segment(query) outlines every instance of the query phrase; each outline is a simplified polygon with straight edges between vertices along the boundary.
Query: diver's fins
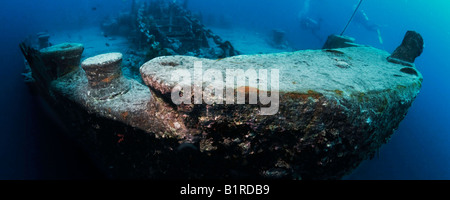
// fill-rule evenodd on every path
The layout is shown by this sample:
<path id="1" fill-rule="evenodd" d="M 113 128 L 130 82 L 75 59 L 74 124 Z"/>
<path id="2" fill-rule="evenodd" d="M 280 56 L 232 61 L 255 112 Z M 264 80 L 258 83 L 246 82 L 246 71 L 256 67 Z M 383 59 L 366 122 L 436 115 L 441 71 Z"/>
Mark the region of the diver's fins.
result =
<path id="1" fill-rule="evenodd" d="M 378 28 L 377 31 L 378 37 L 380 44 L 383 44 L 383 41 L 380 30 Z"/>

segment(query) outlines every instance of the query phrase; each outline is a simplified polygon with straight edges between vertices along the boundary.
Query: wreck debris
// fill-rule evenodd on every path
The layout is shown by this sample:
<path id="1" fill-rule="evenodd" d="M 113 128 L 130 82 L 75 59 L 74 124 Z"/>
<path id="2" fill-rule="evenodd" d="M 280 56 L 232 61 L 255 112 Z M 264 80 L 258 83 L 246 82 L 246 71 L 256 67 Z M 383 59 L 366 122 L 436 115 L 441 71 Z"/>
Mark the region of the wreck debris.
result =
<path id="1" fill-rule="evenodd" d="M 289 45 L 288 44 L 285 35 L 286 35 L 285 31 L 279 29 L 276 29 L 272 30 L 272 41 L 270 41 L 271 45 L 276 48 L 279 49 L 287 49 Z"/>
<path id="2" fill-rule="evenodd" d="M 273 35 L 273 39 L 274 43 L 278 45 L 282 45 L 285 41 L 285 32 L 281 30 L 277 29 L 275 29 L 272 31 Z"/>
<path id="3" fill-rule="evenodd" d="M 118 19 L 105 22 L 102 26 L 106 34 L 115 34 L 119 28 L 123 27 L 121 21 L 129 21 L 128 19 L 133 19 L 133 23 L 127 22 L 123 22 L 124 27 L 128 27 L 133 30 L 127 31 L 135 34 L 134 41 L 140 50 L 146 51 L 145 56 L 147 60 L 151 59 L 158 56 L 171 55 L 189 55 L 208 58 L 222 58 L 240 54 L 233 47 L 231 43 L 227 41 L 224 42 L 221 38 L 208 29 L 196 18 L 188 11 L 180 5 L 174 2 L 162 1 L 154 0 L 148 4 L 144 3 L 133 3 L 133 7 L 131 13 L 121 15 Z M 129 26 L 134 23 L 136 26 Z"/>
<path id="4" fill-rule="evenodd" d="M 42 49 L 40 51 L 44 65 L 50 68 L 51 74 L 54 79 L 61 77 L 79 68 L 81 60 L 81 56 L 84 50 L 83 44 L 73 43 L 63 43 L 61 44 Z"/>
<path id="5" fill-rule="evenodd" d="M 81 66 L 84 70 L 86 74 L 89 84 L 89 88 L 86 92 L 93 97 L 101 100 L 113 97 L 126 92 L 130 89 L 129 85 L 124 79 L 121 68 L 122 60 L 122 53 L 107 53 L 88 58 L 81 63 Z"/>

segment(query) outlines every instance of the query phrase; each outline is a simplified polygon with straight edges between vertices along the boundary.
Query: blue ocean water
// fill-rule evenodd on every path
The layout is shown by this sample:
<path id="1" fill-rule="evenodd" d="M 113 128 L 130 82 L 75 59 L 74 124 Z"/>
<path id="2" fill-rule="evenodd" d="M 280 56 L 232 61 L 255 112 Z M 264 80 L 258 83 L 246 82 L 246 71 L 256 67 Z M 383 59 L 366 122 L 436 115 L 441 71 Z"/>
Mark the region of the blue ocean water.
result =
<path id="1" fill-rule="evenodd" d="M 81 29 L 97 26 L 107 17 L 130 8 L 132 0 L 22 0 L 8 1 L 0 2 L 0 38 L 2 46 L 0 60 L 1 65 L 0 82 L 1 101 L 0 128 L 0 179 L 54 179 L 77 178 L 97 178 L 102 176 L 79 149 L 68 139 L 61 135 L 62 130 L 56 125 L 51 115 L 46 115 L 46 109 L 40 106 L 40 99 L 30 95 L 21 76 L 24 67 L 22 55 L 17 45 L 28 36 L 42 31 L 55 32 L 69 30 L 75 32 Z M 425 51 L 416 61 L 417 67 L 424 77 L 423 87 L 407 116 L 389 142 L 381 148 L 379 154 L 374 159 L 363 162 L 359 168 L 344 179 L 450 179 L 450 104 L 450 67 L 447 61 L 450 43 L 450 16 L 449 12 L 450 4 L 447 0 L 433 0 L 429 1 L 417 0 L 364 0 L 360 9 L 364 11 L 370 22 L 377 25 L 383 41 L 381 44 L 377 32 L 364 26 L 364 22 L 355 19 L 344 33 L 355 38 L 357 43 L 369 45 L 391 52 L 398 46 L 407 30 L 414 30 L 420 33 L 425 41 Z M 278 1 L 266 0 L 189 0 L 188 8 L 194 12 L 201 12 L 205 25 L 221 25 L 227 29 L 239 31 L 243 28 L 251 31 L 266 32 L 276 29 L 284 30 L 290 45 L 296 49 L 320 49 L 329 34 L 338 34 L 342 31 L 359 0 L 282 0 Z M 300 23 L 303 16 L 320 23 L 320 28 L 315 30 L 302 28 Z"/>

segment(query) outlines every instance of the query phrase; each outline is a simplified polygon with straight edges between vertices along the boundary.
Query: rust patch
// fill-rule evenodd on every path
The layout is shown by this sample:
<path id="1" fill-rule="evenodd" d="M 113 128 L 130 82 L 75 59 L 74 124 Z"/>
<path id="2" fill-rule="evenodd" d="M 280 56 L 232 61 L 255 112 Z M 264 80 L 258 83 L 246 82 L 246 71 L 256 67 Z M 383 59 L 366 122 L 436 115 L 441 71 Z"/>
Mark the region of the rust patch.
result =
<path id="1" fill-rule="evenodd" d="M 343 95 L 343 91 L 339 90 L 336 90 L 334 91 L 337 95 L 342 96 Z"/>
<path id="2" fill-rule="evenodd" d="M 103 83 L 110 83 L 111 82 L 118 77 L 119 77 L 119 74 L 115 74 L 115 75 L 108 77 L 100 81 Z"/>
<path id="3" fill-rule="evenodd" d="M 217 62 L 223 60 L 225 58 L 219 58 L 214 62 Z"/>
<path id="4" fill-rule="evenodd" d="M 292 93 L 292 92 L 284 94 L 288 97 L 294 99 L 303 99 L 305 100 L 309 98 L 310 97 L 316 99 L 317 99 L 323 96 L 322 94 L 312 90 L 307 90 L 309 91 L 305 94 L 306 93 Z"/>
<path id="5" fill-rule="evenodd" d="M 238 88 L 237 87 L 237 92 L 244 93 L 249 94 L 247 93 L 254 92 L 259 93 L 259 89 L 257 88 L 246 86 L 242 86 Z"/>
<path id="6" fill-rule="evenodd" d="M 124 137 L 126 137 L 122 134 L 117 134 L 118 138 L 119 138 L 117 142 L 119 144 L 123 142 L 124 141 Z"/>
<path id="7" fill-rule="evenodd" d="M 121 112 L 121 116 L 124 120 L 125 119 L 129 116 L 129 112 L 127 111 L 122 113 Z"/>

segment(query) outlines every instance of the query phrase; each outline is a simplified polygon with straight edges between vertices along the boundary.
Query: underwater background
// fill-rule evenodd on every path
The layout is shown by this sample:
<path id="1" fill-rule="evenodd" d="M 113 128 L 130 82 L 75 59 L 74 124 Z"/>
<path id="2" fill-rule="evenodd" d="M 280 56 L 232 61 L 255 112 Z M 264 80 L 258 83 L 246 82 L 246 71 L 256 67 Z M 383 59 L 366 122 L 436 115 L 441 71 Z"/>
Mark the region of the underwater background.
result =
<path id="1" fill-rule="evenodd" d="M 24 69 L 24 60 L 18 45 L 28 36 L 44 31 L 55 33 L 63 31 L 75 33 L 82 29 L 99 26 L 107 16 L 116 16 L 119 12 L 129 10 L 131 6 L 131 0 L 18 0 L 10 1 L 2 0 L 0 7 L 0 38 L 2 46 L 0 52 L 0 95 L 0 179 L 83 179 L 102 178 L 101 174 L 76 144 L 64 136 L 57 119 L 47 108 L 41 106 L 41 99 L 30 94 L 21 75 Z M 447 55 L 450 49 L 450 2 L 446 0 L 364 0 L 360 9 L 364 11 L 372 23 L 377 25 L 383 41 L 378 38 L 378 33 L 355 19 L 344 34 L 355 38 L 357 43 L 376 47 L 391 52 L 400 44 L 407 30 L 414 30 L 421 34 L 426 42 L 423 54 L 416 60 L 416 66 L 424 77 L 422 90 L 399 128 L 388 143 L 382 146 L 378 154 L 371 160 L 364 161 L 355 171 L 343 179 L 450 179 L 450 80 L 450 68 Z M 200 12 L 205 26 L 212 26 L 234 32 L 243 38 L 234 38 L 236 42 L 248 40 L 245 35 L 251 32 L 264 35 L 274 29 L 284 30 L 290 47 L 294 50 L 309 49 L 320 49 L 329 34 L 340 34 L 346 24 L 359 0 L 210 0 L 189 0 L 188 8 L 193 12 Z M 308 17 L 320 23 L 320 28 L 312 29 L 301 25 L 301 17 Z M 229 39 L 217 32 L 224 40 Z"/>

